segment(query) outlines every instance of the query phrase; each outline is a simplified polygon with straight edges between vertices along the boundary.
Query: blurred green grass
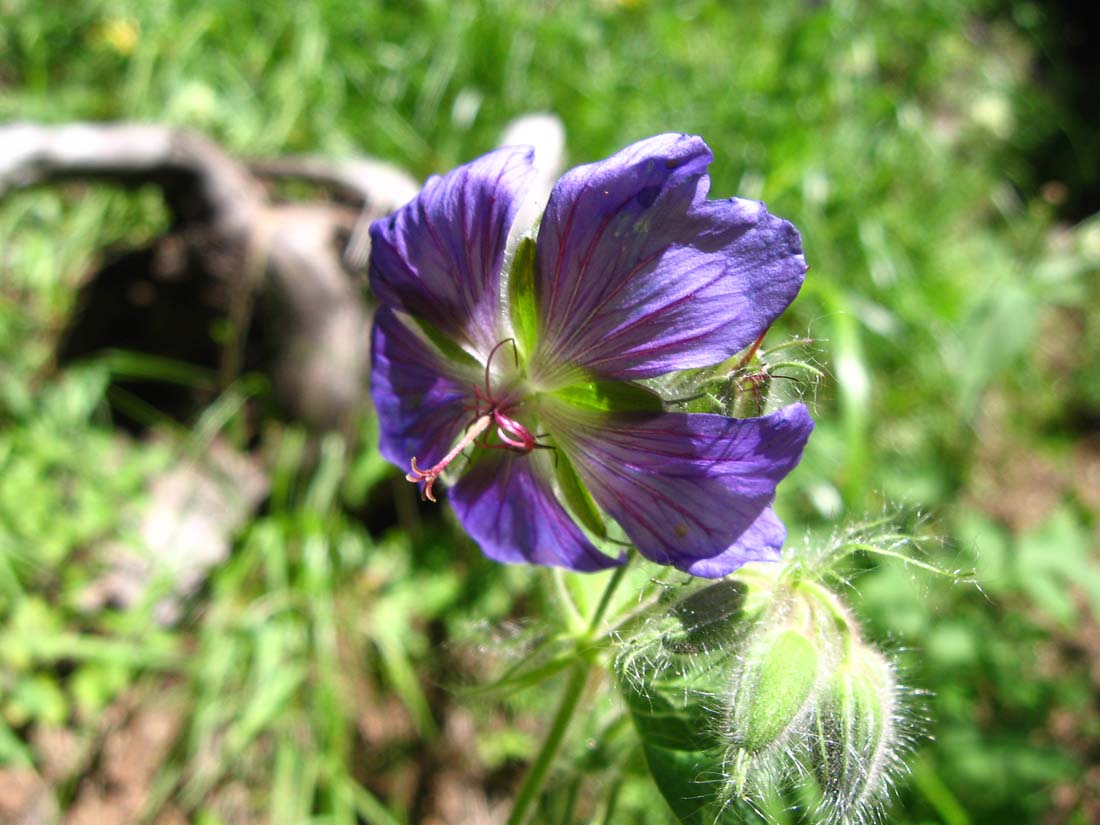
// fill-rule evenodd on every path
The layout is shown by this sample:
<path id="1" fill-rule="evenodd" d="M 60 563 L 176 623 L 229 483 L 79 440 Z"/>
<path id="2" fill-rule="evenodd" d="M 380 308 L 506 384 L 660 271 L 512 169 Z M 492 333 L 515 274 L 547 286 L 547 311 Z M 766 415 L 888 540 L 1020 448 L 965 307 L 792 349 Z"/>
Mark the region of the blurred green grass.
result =
<path id="1" fill-rule="evenodd" d="M 225 0 L 57 3 L 3 0 L 0 33 L 0 120 L 142 119 L 199 128 L 244 157 L 308 151 L 336 156 L 364 152 L 400 163 L 423 177 L 490 149 L 508 119 L 532 110 L 551 110 L 563 118 L 574 163 L 602 157 L 638 138 L 661 131 L 698 132 L 714 149 L 712 194 L 758 197 L 801 229 L 811 269 L 805 290 L 773 336 L 807 335 L 830 376 L 815 398 L 819 424 L 804 464 L 780 494 L 784 516 L 820 542 L 843 522 L 900 506 L 905 514 L 928 513 L 916 529 L 943 539 L 934 559 L 949 568 L 974 568 L 985 594 L 884 564 L 860 572 L 852 596 L 882 639 L 898 648 L 913 687 L 935 691 L 926 701 L 935 740 L 922 742 L 892 822 L 1089 822 L 1100 805 L 1093 746 L 1100 729 L 1087 657 L 1100 612 L 1095 485 L 1097 404 L 1100 400 L 1100 222 L 1059 225 L 1056 205 L 1035 191 L 1026 148 L 1050 129 L 1033 116 L 1059 105 L 1032 82 L 1033 46 L 1012 20 L 1045 13 L 1036 3 L 1008 3 L 1009 15 L 974 1 L 732 4 L 719 2 L 321 2 L 259 7 Z M 383 707 L 395 695 L 416 734 L 430 741 L 448 717 L 438 704 L 450 657 L 437 644 L 466 637 L 468 622 L 527 611 L 534 623 L 554 609 L 529 570 L 493 568 L 449 524 L 405 507 L 401 529 L 374 536 L 350 514 L 389 494 L 392 476 L 368 446 L 353 454 L 332 440 L 313 469 L 302 469 L 301 433 L 278 428 L 267 446 L 278 457 L 272 500 L 176 631 L 152 630 L 145 607 L 87 615 L 73 603 L 96 569 L 95 541 L 127 530 L 119 511 L 172 456 L 164 447 L 122 439 L 110 429 L 108 366 L 56 372 L 51 355 L 82 275 L 102 248 L 150 237 L 165 220 L 155 196 L 94 189 L 13 195 L 0 208 L 0 611 L 6 627 L 0 647 L 0 759 L 42 763 L 27 735 L 38 724 L 94 730 L 96 715 L 132 684 L 153 686 L 167 668 L 190 721 L 157 790 L 200 821 L 220 822 L 216 789 L 243 780 L 271 821 L 391 822 L 417 813 L 406 791 L 375 778 L 414 758 L 407 744 L 370 751 L 356 729 L 364 701 Z M 485 715 L 481 759 L 504 774 L 531 751 L 528 738 Z M 627 783 L 619 804 L 622 821 L 662 821 L 640 783 Z"/>

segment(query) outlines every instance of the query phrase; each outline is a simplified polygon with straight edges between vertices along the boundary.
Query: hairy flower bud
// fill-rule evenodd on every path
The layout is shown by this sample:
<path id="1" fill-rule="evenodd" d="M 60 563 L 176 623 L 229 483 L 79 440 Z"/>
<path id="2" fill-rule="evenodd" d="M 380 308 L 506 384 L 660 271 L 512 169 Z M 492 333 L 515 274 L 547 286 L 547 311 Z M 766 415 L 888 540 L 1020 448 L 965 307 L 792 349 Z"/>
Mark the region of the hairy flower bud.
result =
<path id="1" fill-rule="evenodd" d="M 897 681 L 889 660 L 862 639 L 857 620 L 836 595 L 818 581 L 785 575 L 783 568 L 750 566 L 731 578 L 664 603 L 643 632 L 625 640 L 618 661 L 621 684 L 657 785 L 683 822 L 717 822 L 745 805 L 757 811 L 794 786 L 816 784 L 819 792 L 818 821 L 836 823 L 863 822 L 876 816 L 899 767 L 904 734 Z"/>
<path id="2" fill-rule="evenodd" d="M 898 704 L 898 689 L 892 665 L 881 654 L 856 640 L 849 654 L 836 668 L 823 686 L 816 711 L 815 742 L 809 753 L 810 766 L 820 786 L 823 797 L 823 812 L 830 820 L 839 822 L 856 821 L 881 804 L 889 786 L 890 777 L 897 764 L 897 734 L 895 720 Z"/>
<path id="3" fill-rule="evenodd" d="M 797 746 L 812 714 L 822 673 L 831 656 L 832 641 L 823 630 L 811 600 L 800 591 L 781 587 L 775 594 L 776 606 L 747 641 L 737 660 L 729 686 L 727 726 L 728 762 L 730 769 L 729 793 L 736 798 L 744 797 L 747 789 L 770 782 L 776 760 L 781 760 Z"/>

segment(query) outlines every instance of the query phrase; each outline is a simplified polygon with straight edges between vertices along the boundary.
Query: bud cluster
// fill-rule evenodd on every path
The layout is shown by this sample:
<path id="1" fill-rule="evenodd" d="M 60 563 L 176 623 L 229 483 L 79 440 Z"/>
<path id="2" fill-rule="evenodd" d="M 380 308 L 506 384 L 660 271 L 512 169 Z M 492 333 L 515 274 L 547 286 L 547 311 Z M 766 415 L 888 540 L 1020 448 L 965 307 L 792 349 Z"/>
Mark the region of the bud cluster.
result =
<path id="1" fill-rule="evenodd" d="M 778 404 L 790 400 L 790 395 L 800 396 L 824 375 L 801 351 L 813 343 L 811 339 L 797 338 L 781 343 L 766 350 L 761 345 L 765 336 L 761 336 L 749 349 L 715 366 L 679 371 L 648 380 L 647 384 L 663 398 L 670 409 L 687 412 L 715 413 L 736 418 L 749 418 L 763 415 Z M 778 393 L 781 399 L 772 398 L 777 378 L 792 383 L 788 389 Z"/>
<path id="2" fill-rule="evenodd" d="M 862 637 L 857 621 L 835 593 L 817 581 L 787 575 L 773 567 L 750 565 L 730 578 L 671 601 L 647 630 L 625 644 L 619 662 L 621 681 L 654 776 L 676 813 L 699 812 L 702 797 L 712 822 L 744 804 L 761 811 L 776 793 L 798 787 L 800 803 L 813 809 L 815 822 L 852 823 L 874 820 L 881 811 L 906 746 L 908 725 L 893 664 Z M 675 796 L 691 799 L 691 805 L 678 806 Z"/>

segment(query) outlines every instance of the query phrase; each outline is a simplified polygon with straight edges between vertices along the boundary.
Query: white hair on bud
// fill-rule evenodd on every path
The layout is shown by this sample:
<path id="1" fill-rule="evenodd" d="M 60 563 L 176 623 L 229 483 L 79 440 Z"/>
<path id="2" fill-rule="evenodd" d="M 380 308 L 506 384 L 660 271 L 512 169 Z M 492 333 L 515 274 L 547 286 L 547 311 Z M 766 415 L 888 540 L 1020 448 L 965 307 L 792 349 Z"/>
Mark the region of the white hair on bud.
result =
<path id="1" fill-rule="evenodd" d="M 748 564 L 721 582 L 704 586 L 658 583 L 663 588 L 645 617 L 621 641 L 616 667 L 625 688 L 644 706 L 648 700 L 658 718 L 703 719 L 707 734 L 717 743 L 713 758 L 700 756 L 688 785 L 698 784 L 701 810 L 718 822 L 729 809 L 740 808 L 770 822 L 778 817 L 777 800 L 800 798 L 799 808 L 825 825 L 874 825 L 881 822 L 910 752 L 924 731 L 918 710 L 920 693 L 903 686 L 894 657 L 866 640 L 858 619 L 836 590 L 851 585 L 839 571 L 843 560 L 854 553 L 891 557 L 940 573 L 930 562 L 914 557 L 915 540 L 887 518 L 840 531 L 828 542 L 794 550 L 781 564 Z M 791 679 L 814 679 L 785 697 L 783 661 L 792 659 Z M 794 661 L 803 645 L 812 645 L 815 664 L 799 668 Z M 805 641 L 776 648 L 774 641 L 786 632 Z M 771 694 L 789 706 L 777 712 L 767 710 Z M 646 740 L 648 720 L 636 718 L 639 734 Z M 762 663 L 771 655 L 770 676 L 762 676 Z"/>

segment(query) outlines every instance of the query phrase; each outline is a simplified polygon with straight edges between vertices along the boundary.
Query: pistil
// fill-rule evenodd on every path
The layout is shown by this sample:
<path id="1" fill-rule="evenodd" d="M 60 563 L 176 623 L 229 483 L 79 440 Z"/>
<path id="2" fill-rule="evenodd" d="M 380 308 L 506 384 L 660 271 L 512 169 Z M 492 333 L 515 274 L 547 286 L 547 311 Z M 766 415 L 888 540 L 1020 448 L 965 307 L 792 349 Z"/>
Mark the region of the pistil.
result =
<path id="1" fill-rule="evenodd" d="M 406 475 L 406 479 L 413 483 L 426 482 L 422 490 L 422 498 L 436 502 L 432 489 L 434 482 L 447 466 L 484 432 L 493 422 L 494 416 L 490 413 L 479 416 L 467 429 L 463 436 L 443 458 L 428 470 L 418 469 L 416 457 L 412 457 L 410 464 L 411 472 Z"/>
<path id="2" fill-rule="evenodd" d="M 491 367 L 493 358 L 501 347 L 508 343 L 513 344 L 513 355 L 518 369 L 519 361 L 514 339 L 508 338 L 497 343 L 490 352 L 486 360 L 484 380 L 484 388 L 473 385 L 473 403 L 464 405 L 464 409 L 473 411 L 475 418 L 466 428 L 461 438 L 439 462 L 427 470 L 419 469 L 415 455 L 410 461 L 411 471 L 405 476 L 408 481 L 414 483 L 424 483 L 421 494 L 423 499 L 435 502 L 433 487 L 435 481 L 448 466 L 469 446 L 475 443 L 494 423 L 501 444 L 488 444 L 488 435 L 477 445 L 490 449 L 502 449 L 527 454 L 545 445 L 539 444 L 535 435 L 523 425 L 506 413 L 522 405 L 524 401 L 516 399 L 514 387 L 500 395 L 494 393 L 491 380 Z"/>

